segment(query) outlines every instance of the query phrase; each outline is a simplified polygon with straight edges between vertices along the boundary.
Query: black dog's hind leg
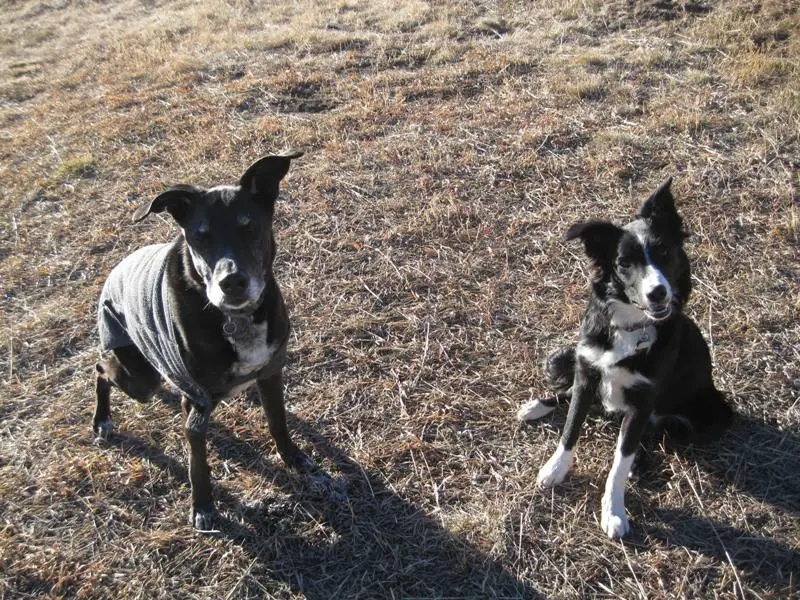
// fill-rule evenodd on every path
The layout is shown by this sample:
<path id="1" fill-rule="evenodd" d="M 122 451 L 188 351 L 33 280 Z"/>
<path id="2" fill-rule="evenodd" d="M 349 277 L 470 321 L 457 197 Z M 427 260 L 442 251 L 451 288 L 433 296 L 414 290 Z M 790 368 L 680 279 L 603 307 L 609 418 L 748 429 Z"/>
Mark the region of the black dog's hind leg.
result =
<path id="1" fill-rule="evenodd" d="M 110 439 L 113 431 L 113 424 L 110 413 L 110 392 L 112 385 L 106 373 L 106 366 L 102 363 L 96 364 L 96 404 L 92 423 L 93 431 L 98 441 Z"/>
<path id="2" fill-rule="evenodd" d="M 161 377 L 139 351 L 135 346 L 127 346 L 114 349 L 101 362 L 96 365 L 96 404 L 93 420 L 93 430 L 99 440 L 107 440 L 111 437 L 113 430 L 113 424 L 110 412 L 110 392 L 112 386 L 116 386 L 129 396 L 139 401 L 146 401 L 156 392 L 160 385 Z"/>
<path id="3" fill-rule="evenodd" d="M 641 440 L 652 411 L 651 385 L 636 385 L 623 391 L 627 408 L 622 422 L 612 466 L 607 478 L 601 506 L 601 527 L 610 539 L 620 538 L 627 534 L 629 526 L 625 508 L 625 492 L 627 481 L 632 469 Z"/>
<path id="4" fill-rule="evenodd" d="M 541 487 L 551 487 L 560 483 L 565 477 L 571 466 L 573 457 L 574 447 L 579 437 L 580 430 L 593 401 L 597 396 L 601 380 L 601 372 L 579 359 L 575 374 L 572 389 L 572 397 L 563 433 L 558 448 L 548 461 L 542 466 L 538 474 L 537 481 Z"/>
<path id="5" fill-rule="evenodd" d="M 201 411 L 190 399 L 184 396 L 181 403 L 183 418 L 183 427 L 185 436 L 190 446 L 189 473 L 191 487 L 192 505 L 190 515 L 190 522 L 198 531 L 209 531 L 214 529 L 214 509 L 210 476 L 210 470 L 207 460 L 207 449 L 206 436 L 210 418 L 210 407 Z"/>
<path id="6" fill-rule="evenodd" d="M 286 465 L 292 468 L 304 469 L 313 466 L 313 461 L 307 456 L 291 441 L 288 431 L 283 393 L 282 371 L 278 372 L 268 377 L 257 379 L 257 386 L 261 403 L 266 415 L 270 432 L 276 445 L 278 452 Z"/>

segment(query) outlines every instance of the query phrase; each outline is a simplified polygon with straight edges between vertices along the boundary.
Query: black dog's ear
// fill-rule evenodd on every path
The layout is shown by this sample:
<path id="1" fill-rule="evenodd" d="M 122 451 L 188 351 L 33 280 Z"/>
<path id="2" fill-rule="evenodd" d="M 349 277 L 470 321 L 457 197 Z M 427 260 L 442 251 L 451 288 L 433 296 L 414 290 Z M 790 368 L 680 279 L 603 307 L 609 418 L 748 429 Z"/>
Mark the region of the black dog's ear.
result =
<path id="1" fill-rule="evenodd" d="M 602 279 L 606 269 L 610 268 L 616 256 L 616 248 L 623 233 L 622 229 L 607 221 L 589 221 L 573 224 L 565 234 L 565 240 L 569 241 L 579 238 L 583 242 L 587 256 L 591 259 L 595 269 L 593 279 L 598 280 Z"/>
<path id="2" fill-rule="evenodd" d="M 267 201 L 274 201 L 278 195 L 279 183 L 287 173 L 290 167 L 291 160 L 303 156 L 303 151 L 289 151 L 281 154 L 265 156 L 259 159 L 248 168 L 240 180 L 240 185 L 242 189 L 257 198 L 262 198 Z"/>
<path id="3" fill-rule="evenodd" d="M 655 228 L 669 233 L 679 237 L 685 237 L 681 230 L 682 224 L 682 220 L 678 214 L 675 205 L 675 201 L 671 191 L 672 177 L 668 177 L 658 188 L 657 190 L 646 199 L 639 211 L 638 216 L 650 221 L 651 225 Z"/>
<path id="4" fill-rule="evenodd" d="M 148 204 L 144 204 L 138 207 L 133 215 L 133 222 L 139 222 L 152 213 L 158 213 L 166 211 L 177 221 L 180 223 L 184 218 L 190 209 L 193 202 L 203 191 L 191 185 L 177 185 L 160 194 Z"/>

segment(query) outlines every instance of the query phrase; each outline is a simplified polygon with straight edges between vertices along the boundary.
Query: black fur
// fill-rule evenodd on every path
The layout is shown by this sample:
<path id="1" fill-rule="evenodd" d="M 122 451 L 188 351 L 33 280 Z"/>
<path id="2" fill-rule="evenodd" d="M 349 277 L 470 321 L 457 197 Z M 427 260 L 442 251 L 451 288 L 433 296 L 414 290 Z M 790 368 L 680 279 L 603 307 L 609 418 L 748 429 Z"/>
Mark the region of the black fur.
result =
<path id="1" fill-rule="evenodd" d="M 222 186 L 208 190 L 182 184 L 169 189 L 135 211 L 135 222 L 154 212 L 168 212 L 183 230 L 166 251 L 165 287 L 144 291 L 167 298 L 170 308 L 170 326 L 184 364 L 204 396 L 193 397 L 183 390 L 182 406 L 185 434 L 190 446 L 189 472 L 192 491 L 191 523 L 200 531 L 213 528 L 214 512 L 210 474 L 206 456 L 206 434 L 211 412 L 219 401 L 249 385 L 256 384 L 277 450 L 288 466 L 304 468 L 314 465 L 289 438 L 284 407 L 282 369 L 290 324 L 286 307 L 272 270 L 276 246 L 272 230 L 273 210 L 280 182 L 287 172 L 291 161 L 303 153 L 296 152 L 262 158 L 248 168 L 237 186 Z M 154 368 L 153 355 L 134 344 L 112 348 L 96 368 L 96 408 L 92 425 L 99 439 L 111 436 L 110 391 L 115 386 L 137 400 L 146 400 L 157 391 L 163 376 Z"/>

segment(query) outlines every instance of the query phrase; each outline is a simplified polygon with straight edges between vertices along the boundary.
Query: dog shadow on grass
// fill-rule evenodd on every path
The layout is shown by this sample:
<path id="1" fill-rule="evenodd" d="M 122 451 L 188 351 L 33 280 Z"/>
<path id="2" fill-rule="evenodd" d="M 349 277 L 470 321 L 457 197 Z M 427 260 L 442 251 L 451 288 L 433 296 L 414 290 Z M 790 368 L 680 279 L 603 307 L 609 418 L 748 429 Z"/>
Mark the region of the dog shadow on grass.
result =
<path id="1" fill-rule="evenodd" d="M 516 578 L 499 562 L 446 530 L 437 519 L 431 518 L 388 487 L 381 476 L 368 471 L 320 433 L 316 426 L 289 414 L 288 419 L 293 438 L 307 448 L 310 443 L 315 458 L 333 466 L 334 478 L 321 467 L 310 473 L 295 473 L 262 453 L 261 447 L 240 439 L 221 424 L 213 421 L 208 433 L 210 455 L 217 453 L 224 464 L 232 465 L 234 469 L 251 470 L 270 483 L 275 493 L 251 505 L 245 504 L 222 483 L 215 484 L 218 534 L 242 548 L 254 562 L 231 592 L 237 598 L 281 593 L 282 585 L 309 599 L 418 597 L 423 598 L 540 598 L 544 597 L 527 583 Z M 180 481 L 188 482 L 188 473 L 182 461 L 167 456 L 158 449 L 127 436 L 114 435 L 114 444 L 147 458 Z"/>
<path id="2" fill-rule="evenodd" d="M 676 452 L 690 464 L 694 463 L 718 483 L 714 505 L 714 515 L 708 515 L 700 508 L 688 515 L 686 511 L 666 508 L 653 510 L 654 519 L 645 528 L 646 534 L 670 545 L 679 545 L 734 566 L 745 580 L 776 590 L 789 590 L 791 574 L 800 572 L 800 551 L 768 536 L 757 533 L 761 528 L 778 518 L 787 522 L 800 517 L 800 479 L 797 473 L 797 462 L 800 455 L 800 433 L 780 430 L 776 425 L 739 415 L 722 438 L 707 446 L 675 447 Z M 759 508 L 743 512 L 738 495 L 748 496 Z M 656 478 L 643 486 L 650 489 L 667 483 Z M 696 501 L 705 503 L 702 490 L 688 492 L 697 496 Z M 720 513 L 730 518 L 731 522 L 720 520 Z"/>
<path id="3" fill-rule="evenodd" d="M 800 571 L 800 550 L 789 543 L 760 532 L 765 526 L 788 523 L 800 516 L 800 478 L 796 472 L 800 452 L 800 433 L 780 430 L 775 424 L 737 415 L 729 429 L 716 441 L 698 446 L 682 444 L 649 430 L 646 435 L 637 471 L 629 488 L 628 506 L 633 520 L 633 528 L 624 544 L 645 554 L 668 547 L 680 547 L 712 559 L 715 563 L 732 565 L 746 590 L 749 585 L 784 597 L 788 590 L 797 588 L 796 574 Z M 573 484 L 556 490 L 558 509 L 541 505 L 536 517 L 544 528 L 552 517 L 551 511 L 575 505 L 585 495 L 588 482 L 575 483 L 575 476 L 571 476 Z M 680 485 L 692 508 L 654 507 L 650 499 L 669 485 Z M 667 463 L 674 452 L 690 471 L 696 466 L 706 480 L 701 489 L 696 477 L 690 475 L 692 485 L 681 477 L 676 477 Z M 609 556 L 617 556 L 623 566 L 627 559 L 616 542 L 607 542 Z M 560 425 L 565 417 L 565 407 L 553 412 L 552 422 Z M 528 551 L 540 553 L 551 550 L 534 544 Z M 695 573 L 688 576 L 708 580 L 708 573 Z M 609 427 L 616 433 L 617 424 L 607 422 L 600 427 Z M 601 483 L 605 473 L 598 473 L 592 479 Z M 609 419 L 598 411 L 594 417 Z M 599 491 L 595 502 L 599 510 Z"/>
<path id="4" fill-rule="evenodd" d="M 381 477 L 367 471 L 343 451 L 330 443 L 312 424 L 290 416 L 289 423 L 297 438 L 313 445 L 315 455 L 335 466 L 337 480 L 320 469 L 316 473 L 290 476 L 295 482 L 275 480 L 292 497 L 290 502 L 267 504 L 254 510 L 243 510 L 245 524 L 229 521 L 223 525 L 223 532 L 291 586 L 293 591 L 309 598 L 389 598 L 393 597 L 536 598 L 543 597 L 527 584 L 518 580 L 496 561 L 444 529 L 438 521 L 426 515 L 386 486 Z M 214 445 L 235 445 L 245 462 L 257 458 L 251 445 L 238 442 L 227 431 L 219 430 Z M 270 542 L 264 543 L 264 532 L 269 532 Z"/>

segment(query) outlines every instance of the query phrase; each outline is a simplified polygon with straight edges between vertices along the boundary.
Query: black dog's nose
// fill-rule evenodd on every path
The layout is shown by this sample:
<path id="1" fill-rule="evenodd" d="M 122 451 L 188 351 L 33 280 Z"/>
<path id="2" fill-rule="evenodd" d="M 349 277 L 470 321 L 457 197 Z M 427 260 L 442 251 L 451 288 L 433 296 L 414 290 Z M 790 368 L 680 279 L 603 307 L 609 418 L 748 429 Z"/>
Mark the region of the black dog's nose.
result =
<path id="1" fill-rule="evenodd" d="M 647 297 L 650 302 L 657 303 L 662 303 L 666 299 L 667 295 L 667 288 L 663 285 L 658 285 L 648 292 Z"/>
<path id="2" fill-rule="evenodd" d="M 241 296 L 245 291 L 249 282 L 246 277 L 239 273 L 232 273 L 223 278 L 220 282 L 219 286 L 226 295 L 237 296 Z"/>

